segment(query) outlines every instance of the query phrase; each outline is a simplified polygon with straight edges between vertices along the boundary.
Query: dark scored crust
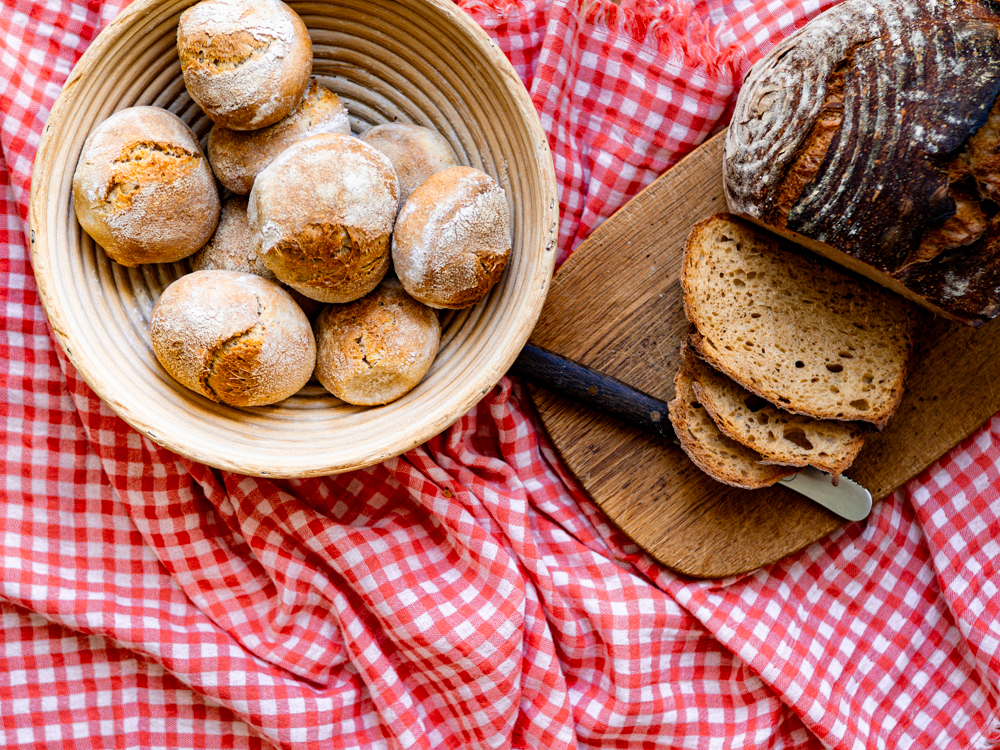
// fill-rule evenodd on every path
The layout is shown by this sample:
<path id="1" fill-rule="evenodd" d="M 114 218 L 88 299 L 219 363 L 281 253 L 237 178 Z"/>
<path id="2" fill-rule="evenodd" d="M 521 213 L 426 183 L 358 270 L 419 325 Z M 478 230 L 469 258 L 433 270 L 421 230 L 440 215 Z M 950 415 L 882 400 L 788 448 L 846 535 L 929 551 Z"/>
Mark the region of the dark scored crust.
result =
<path id="1" fill-rule="evenodd" d="M 758 63 L 745 80 L 727 138 L 724 173 L 729 210 L 793 236 L 810 238 L 812 248 L 901 292 L 941 314 L 978 326 L 1000 312 L 1000 224 L 996 220 L 1000 195 L 1000 4 L 987 0 L 847 0 L 807 24 Z"/>

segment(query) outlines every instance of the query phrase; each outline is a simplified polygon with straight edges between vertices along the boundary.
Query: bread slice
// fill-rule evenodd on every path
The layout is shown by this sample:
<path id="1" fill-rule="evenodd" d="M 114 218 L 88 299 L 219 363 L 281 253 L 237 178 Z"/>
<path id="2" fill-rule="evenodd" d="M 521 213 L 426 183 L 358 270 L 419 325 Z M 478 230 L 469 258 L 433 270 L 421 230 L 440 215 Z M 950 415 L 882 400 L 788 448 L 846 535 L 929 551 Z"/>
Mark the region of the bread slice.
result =
<path id="1" fill-rule="evenodd" d="M 818 420 L 782 410 L 748 391 L 710 366 L 685 346 L 683 352 L 685 367 L 691 372 L 693 392 L 723 434 L 760 454 L 762 463 L 799 467 L 812 466 L 828 473 L 837 481 L 841 473 L 849 467 L 864 444 L 864 434 L 858 423 L 829 420 Z"/>
<path id="2" fill-rule="evenodd" d="M 787 467 L 762 464 L 760 455 L 722 434 L 694 393 L 691 372 L 683 366 L 675 378 L 675 397 L 668 405 L 668 414 L 681 447 L 697 467 L 719 482 L 746 489 L 757 489 L 772 485 L 796 471 Z"/>
<path id="3" fill-rule="evenodd" d="M 850 275 L 820 259 L 802 255 L 755 226 L 729 214 L 717 214 L 695 225 L 686 242 L 681 275 L 685 313 L 697 331 L 690 337 L 695 350 L 713 366 L 750 391 L 788 411 L 821 419 L 867 421 L 882 429 L 899 405 L 913 345 L 913 324 L 911 304 L 871 282 Z"/>

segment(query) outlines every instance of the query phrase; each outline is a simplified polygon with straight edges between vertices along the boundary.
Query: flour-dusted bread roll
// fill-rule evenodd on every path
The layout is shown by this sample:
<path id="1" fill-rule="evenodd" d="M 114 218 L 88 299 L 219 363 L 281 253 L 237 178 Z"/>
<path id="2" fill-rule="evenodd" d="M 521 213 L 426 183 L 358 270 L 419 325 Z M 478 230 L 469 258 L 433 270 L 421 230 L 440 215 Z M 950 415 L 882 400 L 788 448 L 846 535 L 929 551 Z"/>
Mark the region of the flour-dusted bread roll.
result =
<path id="1" fill-rule="evenodd" d="M 255 177 L 291 144 L 310 136 L 325 133 L 351 134 L 351 128 L 347 109 L 336 94 L 329 91 L 312 78 L 305 93 L 293 110 L 285 117 L 271 126 L 253 131 L 232 130 L 216 123 L 208 135 L 207 151 L 211 167 L 222 185 L 237 194 L 246 195 L 250 193 Z"/>
<path id="2" fill-rule="evenodd" d="M 236 406 L 259 406 L 278 402 L 299 391 L 310 378 L 315 365 L 316 346 L 309 321 L 287 292 L 276 284 L 254 275 L 220 270 L 206 270 L 182 276 L 165 289 L 152 312 L 150 331 L 154 352 L 166 371 L 180 383 L 214 401 Z"/>
<path id="3" fill-rule="evenodd" d="M 348 304 L 327 306 L 316 321 L 317 356 L 316 377 L 325 388 L 342 400 L 355 405 L 379 405 L 398 399 L 417 385 L 429 369 L 436 355 L 440 339 L 440 330 L 437 312 L 411 298 L 395 278 L 389 277 L 367 296 Z"/>
<path id="4" fill-rule="evenodd" d="M 388 157 L 354 137 L 336 134 L 322 134 L 297 142 L 280 154 L 256 179 L 249 199 L 248 216 L 259 256 L 281 281 L 308 297 L 323 302 L 343 303 L 358 299 L 374 289 L 389 268 L 389 246 L 398 199 L 398 182 Z"/>
<path id="5" fill-rule="evenodd" d="M 767 226 L 945 316 L 978 326 L 1000 312 L 1000 160 L 1000 4 L 983 0 L 847 0 L 814 19 L 769 52 L 749 71 L 738 98 L 725 147 L 724 178 L 729 210 Z"/>
<path id="6" fill-rule="evenodd" d="M 433 174 L 459 164 L 456 156 L 445 138 L 431 129 L 407 123 L 388 123 L 373 127 L 361 134 L 360 138 L 388 156 L 395 168 L 400 185 L 399 204 L 401 208 L 415 188 L 421 184 Z"/>
<path id="7" fill-rule="evenodd" d="M 474 168 L 458 166 L 435 173 L 414 191 L 399 214 L 394 231 L 392 255 L 395 272 L 409 294 L 430 307 L 456 309 L 472 306 L 482 300 L 500 279 L 511 253 L 511 233 L 508 206 L 503 189 L 487 174 Z"/>
<path id="8" fill-rule="evenodd" d="M 308 31 L 300 17 L 281 0 L 202 0 L 182 13 L 178 26 L 177 44 L 184 82 L 190 95 L 213 121 L 235 130 L 253 130 L 272 125 L 287 115 L 295 106 L 306 89 L 312 69 L 312 48 Z"/>
<path id="9" fill-rule="evenodd" d="M 140 106 L 121 110 L 103 121 L 85 141 L 73 179 L 73 193 L 76 215 L 83 229 L 116 261 L 125 266 L 176 261 L 191 255 L 204 245 L 216 228 L 220 209 L 219 197 L 214 178 L 193 131 L 175 115 L 158 107 Z"/>

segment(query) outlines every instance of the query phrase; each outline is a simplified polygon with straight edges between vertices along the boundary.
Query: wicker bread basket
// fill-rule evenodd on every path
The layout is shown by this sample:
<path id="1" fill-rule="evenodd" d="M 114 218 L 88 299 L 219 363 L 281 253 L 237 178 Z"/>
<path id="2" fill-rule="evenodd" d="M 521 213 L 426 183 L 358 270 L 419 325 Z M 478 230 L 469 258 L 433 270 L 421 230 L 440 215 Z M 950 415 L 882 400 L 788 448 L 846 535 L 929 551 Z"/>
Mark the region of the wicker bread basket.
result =
<path id="1" fill-rule="evenodd" d="M 98 123 L 120 108 L 146 103 L 167 108 L 189 123 L 203 143 L 212 124 L 192 101 L 184 88 L 175 43 L 178 18 L 192 0 L 138 0 L 101 33 L 75 67 L 46 124 L 34 168 L 30 209 L 32 263 L 43 304 L 56 337 L 79 373 L 111 408 L 138 431 L 179 454 L 214 467 L 259 476 L 298 477 L 340 472 L 374 464 L 419 445 L 454 422 L 495 386 L 526 341 L 540 311 L 554 267 L 558 203 L 553 165 L 545 136 L 528 95 L 508 61 L 473 20 L 448 0 L 341 0 L 289 3 L 309 27 L 314 49 L 313 74 L 348 105 L 355 134 L 377 123 L 400 120 L 435 128 L 451 143 L 461 162 L 488 172 L 506 189 L 512 219 L 513 253 L 503 279 L 479 306 L 442 316 L 442 348 L 430 372 L 416 389 L 392 404 L 370 408 L 346 405 L 312 382 L 297 395 L 271 407 L 235 408 L 215 403 L 179 385 L 161 369 L 147 335 L 152 308 L 165 286 L 188 270 L 186 262 L 125 268 L 111 261 L 77 224 L 72 199 L 73 172 L 86 137 Z"/>

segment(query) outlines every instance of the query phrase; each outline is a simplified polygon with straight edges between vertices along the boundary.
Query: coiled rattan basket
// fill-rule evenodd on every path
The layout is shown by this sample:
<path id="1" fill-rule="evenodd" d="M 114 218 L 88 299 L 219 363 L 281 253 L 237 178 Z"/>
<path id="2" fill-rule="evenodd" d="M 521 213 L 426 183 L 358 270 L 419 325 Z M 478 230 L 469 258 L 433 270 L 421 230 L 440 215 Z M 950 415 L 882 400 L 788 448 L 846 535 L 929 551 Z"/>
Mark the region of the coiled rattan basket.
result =
<path id="1" fill-rule="evenodd" d="M 175 452 L 214 467 L 262 476 L 297 477 L 334 473 L 370 465 L 406 451 L 437 434 L 465 413 L 500 380 L 526 341 L 540 311 L 554 266 L 558 203 L 551 156 L 535 110 L 511 65 L 476 23 L 448 0 L 340 0 L 289 3 L 311 29 L 315 75 L 347 104 L 356 134 L 376 123 L 401 120 L 434 128 L 448 139 L 462 162 L 488 172 L 505 188 L 510 206 L 514 241 L 511 261 L 503 278 L 486 300 L 469 310 L 443 315 L 441 350 L 430 372 L 416 389 L 392 404 L 368 408 L 345 405 L 315 384 L 275 406 L 240 409 L 214 403 L 173 382 L 156 360 L 147 335 L 151 310 L 163 288 L 189 269 L 184 262 L 127 269 L 109 260 L 77 224 L 71 194 L 73 172 L 86 137 L 97 124 L 120 108 L 142 104 L 166 107 L 188 122 L 204 143 L 211 124 L 185 91 L 174 41 L 179 15 L 193 0 L 138 0 L 101 33 L 75 67 L 46 124 L 34 169 L 30 215 L 33 266 L 41 297 L 55 335 L 78 371 L 109 406 L 137 430 Z"/>

